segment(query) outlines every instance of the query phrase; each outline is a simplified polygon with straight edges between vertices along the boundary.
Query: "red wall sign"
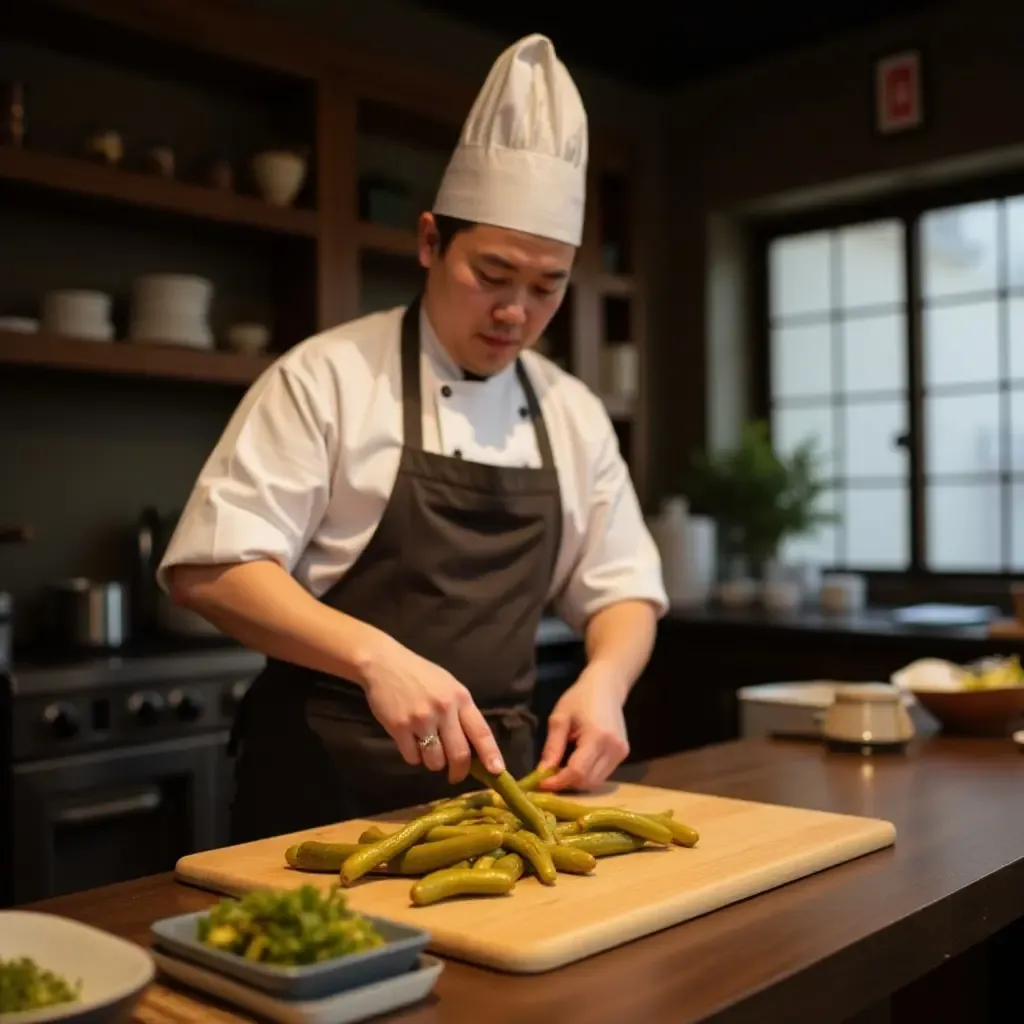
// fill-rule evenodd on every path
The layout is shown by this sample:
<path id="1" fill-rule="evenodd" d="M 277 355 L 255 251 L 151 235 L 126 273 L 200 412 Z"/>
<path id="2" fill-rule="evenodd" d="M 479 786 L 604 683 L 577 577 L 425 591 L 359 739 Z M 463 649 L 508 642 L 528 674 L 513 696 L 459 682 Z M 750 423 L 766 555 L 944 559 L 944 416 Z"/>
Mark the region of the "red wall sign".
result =
<path id="1" fill-rule="evenodd" d="M 908 130 L 920 126 L 923 119 L 920 73 L 920 54 L 914 50 L 882 58 L 876 65 L 876 129 L 885 134 Z"/>

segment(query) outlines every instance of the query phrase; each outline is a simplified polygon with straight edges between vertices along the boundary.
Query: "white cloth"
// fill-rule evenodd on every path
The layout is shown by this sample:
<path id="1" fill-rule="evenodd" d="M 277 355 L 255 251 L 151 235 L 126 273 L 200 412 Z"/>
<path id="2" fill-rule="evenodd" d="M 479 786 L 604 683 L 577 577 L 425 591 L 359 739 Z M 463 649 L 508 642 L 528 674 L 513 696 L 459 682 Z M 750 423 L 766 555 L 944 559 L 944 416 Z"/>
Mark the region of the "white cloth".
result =
<path id="1" fill-rule="evenodd" d="M 434 212 L 473 222 L 508 228 L 579 246 L 583 231 L 588 145 L 587 117 L 579 92 L 549 39 L 536 33 L 520 40 L 500 54 L 474 103 L 444 175 L 433 208 Z"/>
<path id="2" fill-rule="evenodd" d="M 403 432 L 400 355 L 401 307 L 341 325 L 304 341 L 278 359 L 249 390 L 202 470 L 161 563 L 158 579 L 166 589 L 166 568 L 179 563 L 225 563 L 274 559 L 318 598 L 346 572 L 367 545 L 386 507 L 398 470 Z M 610 420 L 600 400 L 581 383 L 538 354 L 528 351 L 521 356 L 539 401 L 551 441 L 563 504 L 562 540 L 549 597 L 562 619 L 581 631 L 592 613 L 620 599 L 646 599 L 667 610 L 659 555 L 646 526 Z M 421 310 L 421 380 L 424 408 L 424 449 L 497 465 L 541 465 L 532 422 L 519 412 L 527 404 L 512 365 L 484 382 L 466 381 L 446 353 Z"/>

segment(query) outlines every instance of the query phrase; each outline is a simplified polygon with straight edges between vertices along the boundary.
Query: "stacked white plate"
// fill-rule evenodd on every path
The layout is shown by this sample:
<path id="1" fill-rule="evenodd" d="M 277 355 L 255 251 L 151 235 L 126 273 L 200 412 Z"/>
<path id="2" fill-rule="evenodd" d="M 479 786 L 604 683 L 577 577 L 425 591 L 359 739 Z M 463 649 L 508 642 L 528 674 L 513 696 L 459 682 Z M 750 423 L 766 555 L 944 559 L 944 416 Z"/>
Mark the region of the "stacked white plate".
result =
<path id="1" fill-rule="evenodd" d="M 114 329 L 111 318 L 112 296 L 101 292 L 82 290 L 56 290 L 46 293 L 43 300 L 42 321 L 42 331 L 49 333 L 97 341 L 109 341 L 113 339 Z"/>
<path id="2" fill-rule="evenodd" d="M 214 337 L 208 321 L 213 294 L 213 283 L 199 276 L 171 274 L 155 274 L 138 278 L 134 284 L 130 319 L 129 340 L 137 343 L 167 344 L 206 349 L 214 347 Z"/>

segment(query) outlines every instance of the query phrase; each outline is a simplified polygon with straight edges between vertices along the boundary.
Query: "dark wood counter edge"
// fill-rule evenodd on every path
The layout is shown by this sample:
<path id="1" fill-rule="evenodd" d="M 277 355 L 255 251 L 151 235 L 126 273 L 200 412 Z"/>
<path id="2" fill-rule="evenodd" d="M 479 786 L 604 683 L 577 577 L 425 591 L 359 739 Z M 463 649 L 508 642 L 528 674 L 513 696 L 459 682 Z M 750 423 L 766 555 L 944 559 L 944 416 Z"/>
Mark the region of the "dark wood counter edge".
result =
<path id="1" fill-rule="evenodd" d="M 931 740 L 906 761 L 877 762 L 875 781 L 866 789 L 858 780 L 860 760 L 827 758 L 816 746 L 748 741 L 728 743 L 621 770 L 621 778 L 734 797 L 822 807 L 897 820 L 897 845 L 557 971 L 535 977 L 511 977 L 450 961 L 439 985 L 440 1006 L 451 999 L 452 1020 L 486 989 L 493 1005 L 505 1008 L 508 1022 L 527 1014 L 534 1020 L 562 1019 L 585 988 L 593 1024 L 637 1015 L 692 1024 L 758 1024 L 774 1020 L 840 1024 L 1024 916 L 1024 824 L 1002 801 L 1018 789 L 1023 766 L 1018 751 L 997 741 Z M 99 924 L 145 943 L 149 919 L 206 905 L 217 897 L 176 882 L 168 875 L 44 902 L 33 906 Z M 412 1009 L 397 1019 L 417 1022 L 438 1019 L 437 1005 Z M 917 806 L 932 776 L 948 788 L 949 794 Z M 878 802 L 870 812 L 862 804 L 866 798 Z"/>

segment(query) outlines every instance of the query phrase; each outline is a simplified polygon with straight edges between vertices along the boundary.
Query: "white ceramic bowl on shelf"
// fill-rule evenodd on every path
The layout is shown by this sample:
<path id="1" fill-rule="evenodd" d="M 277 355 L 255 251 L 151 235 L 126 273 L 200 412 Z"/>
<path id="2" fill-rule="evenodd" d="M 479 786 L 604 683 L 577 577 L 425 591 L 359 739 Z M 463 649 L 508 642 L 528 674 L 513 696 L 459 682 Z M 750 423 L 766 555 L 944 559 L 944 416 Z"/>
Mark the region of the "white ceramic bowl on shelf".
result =
<path id="1" fill-rule="evenodd" d="M 268 150 L 256 154 L 252 160 L 252 172 L 258 188 L 264 200 L 274 206 L 285 207 L 291 206 L 300 192 L 304 183 L 306 174 L 306 160 L 297 153 L 284 150 Z"/>
<path id="2" fill-rule="evenodd" d="M 49 291 L 44 297 L 42 305 L 41 329 L 47 333 L 96 341 L 109 341 L 113 339 L 114 329 L 111 317 L 112 297 L 102 292 L 72 289 Z"/>

